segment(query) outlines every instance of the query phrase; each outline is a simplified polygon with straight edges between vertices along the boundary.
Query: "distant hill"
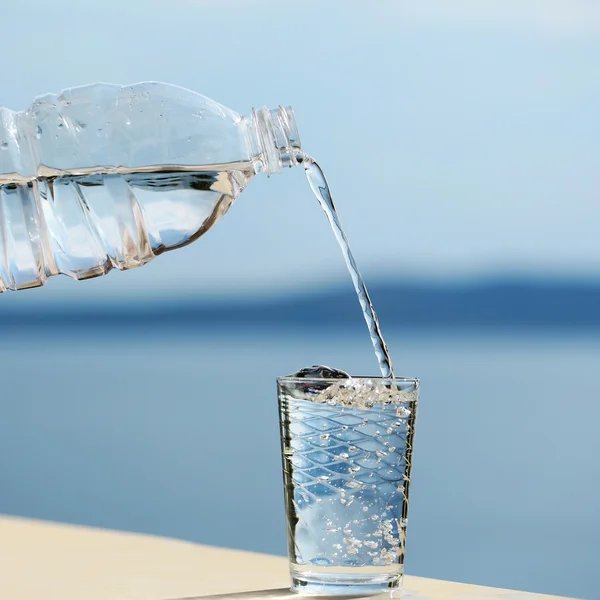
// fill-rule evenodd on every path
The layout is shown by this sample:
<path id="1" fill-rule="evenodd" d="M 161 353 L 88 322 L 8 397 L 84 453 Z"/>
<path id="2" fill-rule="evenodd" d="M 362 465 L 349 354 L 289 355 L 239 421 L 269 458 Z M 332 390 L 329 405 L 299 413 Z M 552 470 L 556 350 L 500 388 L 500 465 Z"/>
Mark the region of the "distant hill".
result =
<path id="1" fill-rule="evenodd" d="M 506 280 L 489 280 L 462 284 L 410 283 L 375 283 L 370 286 L 371 296 L 385 331 L 395 328 L 450 328 L 503 329 L 600 330 L 600 282 L 577 282 Z M 53 305 L 46 310 L 32 309 L 31 305 L 15 308 L 15 303 L 3 310 L 0 294 L 0 334 L 23 329 L 74 331 L 78 329 L 127 330 L 213 328 L 277 328 L 282 326 L 308 328 L 341 328 L 361 322 L 360 308 L 351 286 L 347 285 L 304 294 L 278 298 L 268 297 L 250 300 L 230 297 L 218 301 L 192 298 L 169 304 L 135 300 L 120 303 L 59 307 Z"/>

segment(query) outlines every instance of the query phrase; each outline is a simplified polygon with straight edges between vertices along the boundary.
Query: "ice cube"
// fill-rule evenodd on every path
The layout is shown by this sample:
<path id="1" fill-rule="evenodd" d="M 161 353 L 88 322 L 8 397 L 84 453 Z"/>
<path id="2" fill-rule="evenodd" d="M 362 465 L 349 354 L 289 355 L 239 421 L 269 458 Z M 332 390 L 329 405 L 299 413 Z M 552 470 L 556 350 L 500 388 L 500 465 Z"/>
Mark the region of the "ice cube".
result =
<path id="1" fill-rule="evenodd" d="M 314 366 L 303 368 L 288 377 L 295 378 L 327 379 L 345 379 L 350 378 L 350 375 L 344 371 L 323 365 L 312 365 Z"/>
<path id="2" fill-rule="evenodd" d="M 346 380 L 350 379 L 350 375 L 344 371 L 323 365 L 312 365 L 314 366 L 303 368 L 288 377 L 292 378 L 301 379 L 306 379 L 306 382 L 297 382 L 291 385 L 295 390 L 296 397 L 303 397 L 312 401 L 335 382 L 325 381 L 321 383 L 313 382 L 310 380 L 328 380 L 332 379 L 337 380 Z"/>

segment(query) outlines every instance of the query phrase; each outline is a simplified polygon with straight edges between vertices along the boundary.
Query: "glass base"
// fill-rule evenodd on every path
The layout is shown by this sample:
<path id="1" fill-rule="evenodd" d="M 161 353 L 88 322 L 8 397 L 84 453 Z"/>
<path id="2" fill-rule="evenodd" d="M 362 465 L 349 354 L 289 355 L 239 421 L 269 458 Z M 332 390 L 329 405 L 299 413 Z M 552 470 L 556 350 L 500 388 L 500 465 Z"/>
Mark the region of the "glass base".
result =
<path id="1" fill-rule="evenodd" d="M 290 571 L 292 582 L 292 591 L 308 595 L 329 595 L 352 596 L 356 597 L 379 594 L 401 588 L 403 576 L 403 565 L 390 565 L 379 567 L 346 567 L 303 565 L 290 563 Z"/>

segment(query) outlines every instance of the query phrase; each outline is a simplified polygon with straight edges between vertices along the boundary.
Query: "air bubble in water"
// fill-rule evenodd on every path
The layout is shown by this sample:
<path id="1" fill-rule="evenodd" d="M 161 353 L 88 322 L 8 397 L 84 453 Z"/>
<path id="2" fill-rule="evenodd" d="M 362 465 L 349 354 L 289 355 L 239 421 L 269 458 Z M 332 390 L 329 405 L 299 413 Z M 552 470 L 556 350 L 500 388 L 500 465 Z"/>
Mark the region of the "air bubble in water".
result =
<path id="1" fill-rule="evenodd" d="M 411 411 L 405 407 L 403 406 L 399 406 L 396 411 L 396 415 L 399 417 L 403 418 L 407 418 L 411 415 Z"/>

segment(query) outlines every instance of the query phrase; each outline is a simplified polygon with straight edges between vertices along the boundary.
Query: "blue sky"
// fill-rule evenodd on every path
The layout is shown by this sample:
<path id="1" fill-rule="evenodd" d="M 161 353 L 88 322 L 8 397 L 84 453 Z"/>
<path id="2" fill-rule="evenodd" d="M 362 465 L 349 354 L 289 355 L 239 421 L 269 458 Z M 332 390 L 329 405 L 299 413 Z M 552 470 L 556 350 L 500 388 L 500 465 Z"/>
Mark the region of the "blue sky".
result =
<path id="1" fill-rule="evenodd" d="M 294 107 L 304 148 L 322 162 L 358 261 L 367 281 L 388 276 L 455 279 L 501 272 L 594 277 L 600 276 L 600 118 L 600 2 L 588 0 L 419 0 L 280 3 L 266 0 L 193 0 L 102 2 L 21 0 L 4 3 L 2 10 L 4 55 L 0 105 L 22 110 L 39 94 L 94 81 L 126 83 L 158 79 L 194 89 L 244 114 L 254 107 L 290 104 Z M 222 222 L 194 245 L 162 257 L 141 269 L 88 282 L 51 281 L 43 291 L 5 294 L 3 301 L 18 302 L 31 295 L 38 301 L 68 298 L 85 300 L 100 296 L 162 295 L 285 292 L 346 280 L 343 259 L 299 168 L 271 178 L 257 177 Z"/>

